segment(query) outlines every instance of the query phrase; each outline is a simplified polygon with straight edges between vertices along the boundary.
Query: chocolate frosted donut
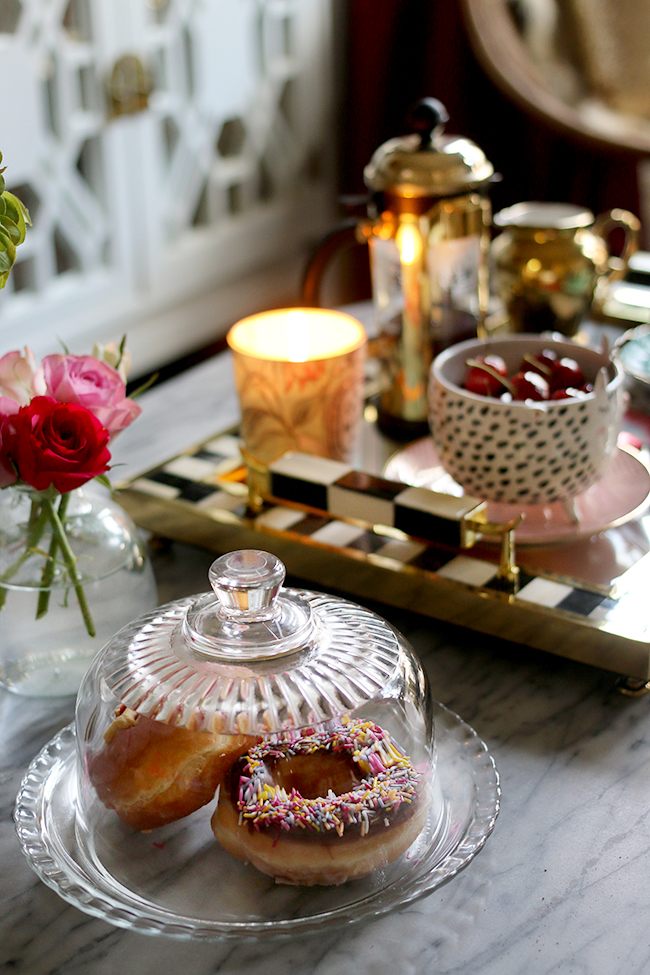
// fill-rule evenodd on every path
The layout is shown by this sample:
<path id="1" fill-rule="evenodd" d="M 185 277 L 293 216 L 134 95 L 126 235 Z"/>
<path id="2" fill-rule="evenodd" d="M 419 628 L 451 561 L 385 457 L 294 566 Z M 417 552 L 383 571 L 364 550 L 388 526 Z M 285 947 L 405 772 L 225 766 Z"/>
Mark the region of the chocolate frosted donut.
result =
<path id="1" fill-rule="evenodd" d="M 411 845 L 426 823 L 429 804 L 429 788 L 407 756 L 400 751 L 384 729 L 371 722 L 344 718 L 338 726 L 326 732 L 310 732 L 304 735 L 287 734 L 254 746 L 232 769 L 229 788 L 222 786 L 219 803 L 211 822 L 217 839 L 228 851 L 282 882 L 300 884 L 338 884 L 364 875 L 395 860 Z"/>

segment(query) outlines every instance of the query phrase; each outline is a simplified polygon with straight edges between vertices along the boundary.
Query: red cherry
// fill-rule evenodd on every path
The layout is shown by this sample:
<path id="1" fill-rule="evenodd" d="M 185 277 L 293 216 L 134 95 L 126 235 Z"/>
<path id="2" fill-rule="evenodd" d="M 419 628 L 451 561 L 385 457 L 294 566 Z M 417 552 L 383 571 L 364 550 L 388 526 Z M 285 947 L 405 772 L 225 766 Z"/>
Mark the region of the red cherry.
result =
<path id="1" fill-rule="evenodd" d="M 538 373 L 528 370 L 529 371 L 517 373 L 511 380 L 511 384 L 514 389 L 514 395 L 517 400 L 532 400 L 539 401 L 549 399 L 549 385 L 545 378 Z"/>
<path id="2" fill-rule="evenodd" d="M 535 357 L 547 367 L 552 370 L 553 366 L 557 361 L 557 353 L 551 349 L 543 349 L 542 351 L 535 354 Z"/>
<path id="3" fill-rule="evenodd" d="M 572 387 L 565 388 L 557 388 L 552 394 L 550 398 L 553 400 L 557 400 L 571 398 L 583 398 L 583 394 L 581 390 L 576 389 Z"/>
<path id="4" fill-rule="evenodd" d="M 552 368 L 552 380 L 554 388 L 565 388 L 570 387 L 579 389 L 585 381 L 583 373 L 576 361 L 568 357 L 564 357 L 554 364 Z"/>
<path id="5" fill-rule="evenodd" d="M 475 394 L 491 397 L 498 397 L 507 387 L 503 380 L 507 380 L 507 368 L 503 359 L 499 355 L 490 354 L 485 356 L 481 356 L 467 361 L 468 369 L 463 388 Z"/>

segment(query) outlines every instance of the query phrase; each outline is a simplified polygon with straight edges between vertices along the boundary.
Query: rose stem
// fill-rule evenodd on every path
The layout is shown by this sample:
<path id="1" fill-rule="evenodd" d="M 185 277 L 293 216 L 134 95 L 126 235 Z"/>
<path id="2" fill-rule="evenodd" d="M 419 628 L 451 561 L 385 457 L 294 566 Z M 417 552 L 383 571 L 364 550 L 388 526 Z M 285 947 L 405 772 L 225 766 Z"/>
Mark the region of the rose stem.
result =
<path id="1" fill-rule="evenodd" d="M 41 580 L 41 589 L 39 593 L 36 614 L 36 619 L 42 618 L 48 611 L 50 596 L 50 587 L 53 580 L 55 569 L 55 559 L 59 545 L 59 541 L 55 532 L 53 530 L 48 553 L 48 559 L 43 569 Z M 63 526 L 65 517 L 70 496 L 69 492 L 61 495 L 58 508 L 58 517 Z"/>
<path id="2" fill-rule="evenodd" d="M 25 548 L 20 557 L 0 576 L 0 609 L 4 606 L 7 596 L 8 590 L 1 585 L 2 583 L 10 580 L 33 553 L 33 548 L 40 540 L 48 520 L 48 513 L 44 505 L 39 510 L 39 502 L 32 498 L 30 515 L 28 523 L 28 530 Z"/>
<path id="3" fill-rule="evenodd" d="M 77 596 L 87 632 L 92 638 L 97 634 L 76 567 L 76 558 L 72 550 L 54 505 L 50 499 L 45 500 L 53 530 L 57 535 L 59 545 Z"/>

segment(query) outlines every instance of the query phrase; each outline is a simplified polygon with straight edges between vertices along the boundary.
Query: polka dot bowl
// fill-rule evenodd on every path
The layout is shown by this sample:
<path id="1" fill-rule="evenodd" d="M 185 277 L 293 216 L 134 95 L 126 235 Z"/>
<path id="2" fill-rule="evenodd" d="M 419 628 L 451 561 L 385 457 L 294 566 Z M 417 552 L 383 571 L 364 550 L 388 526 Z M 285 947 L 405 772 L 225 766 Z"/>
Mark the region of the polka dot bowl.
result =
<path id="1" fill-rule="evenodd" d="M 520 335 L 462 342 L 441 353 L 432 364 L 429 391 L 429 421 L 435 445 L 445 469 L 466 492 L 489 501 L 525 505 L 569 500 L 584 492 L 601 477 L 616 446 L 624 408 L 624 376 L 619 366 L 606 354 L 570 341 L 535 335 Z M 534 354 L 551 347 L 559 357 L 569 357 L 578 362 L 586 379 L 594 384 L 594 391 L 581 398 L 503 403 L 498 399 L 474 394 L 462 388 L 468 359 L 492 353 L 504 358 L 510 376 L 518 371 L 525 353 Z"/>

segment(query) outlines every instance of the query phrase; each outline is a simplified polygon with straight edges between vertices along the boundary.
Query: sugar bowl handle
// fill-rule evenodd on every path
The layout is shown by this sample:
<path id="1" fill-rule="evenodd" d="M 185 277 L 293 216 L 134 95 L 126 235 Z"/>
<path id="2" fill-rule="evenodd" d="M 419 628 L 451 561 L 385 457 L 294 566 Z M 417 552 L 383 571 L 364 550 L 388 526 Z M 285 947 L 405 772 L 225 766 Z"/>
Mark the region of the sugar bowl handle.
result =
<path id="1" fill-rule="evenodd" d="M 627 210 L 615 208 L 598 216 L 593 226 L 592 231 L 608 243 L 609 237 L 613 230 L 621 228 L 625 235 L 625 241 L 622 253 L 617 257 L 610 254 L 609 263 L 610 271 L 601 279 L 604 284 L 623 279 L 627 273 L 629 258 L 639 249 L 641 224 L 638 218 Z"/>

